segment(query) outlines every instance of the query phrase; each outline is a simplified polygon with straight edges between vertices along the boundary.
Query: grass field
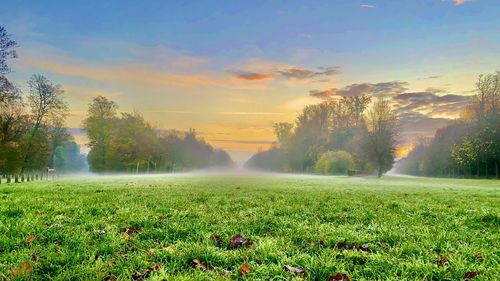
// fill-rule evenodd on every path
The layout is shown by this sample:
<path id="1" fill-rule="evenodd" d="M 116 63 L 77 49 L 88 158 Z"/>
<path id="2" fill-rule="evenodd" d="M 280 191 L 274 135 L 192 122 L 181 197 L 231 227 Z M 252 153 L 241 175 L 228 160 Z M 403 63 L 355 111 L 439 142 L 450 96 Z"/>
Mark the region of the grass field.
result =
<path id="1" fill-rule="evenodd" d="M 269 280 L 426 280 L 463 280 L 469 277 L 479 280 L 499 280 L 500 276 L 500 181 L 431 179 L 406 177 L 362 178 L 268 175 L 244 176 L 173 175 L 142 177 L 115 177 L 62 180 L 0 185 L 0 276 L 5 279 L 88 280 L 204 280 L 230 279 Z"/>

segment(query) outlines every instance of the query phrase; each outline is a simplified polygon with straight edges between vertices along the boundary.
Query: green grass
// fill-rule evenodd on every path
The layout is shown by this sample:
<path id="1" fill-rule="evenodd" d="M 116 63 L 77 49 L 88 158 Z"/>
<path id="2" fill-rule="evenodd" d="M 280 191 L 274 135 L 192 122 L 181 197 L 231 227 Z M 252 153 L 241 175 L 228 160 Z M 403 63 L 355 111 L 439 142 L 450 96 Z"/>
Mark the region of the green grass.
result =
<path id="1" fill-rule="evenodd" d="M 463 280 L 467 272 L 479 272 L 475 280 L 498 280 L 500 273 L 500 181 L 458 180 L 400 177 L 378 179 L 302 176 L 215 176 L 175 175 L 171 176 L 77 179 L 0 185 L 0 276 L 5 279 L 86 280 L 128 280 L 132 279 L 169 280 L 205 280 L 228 279 L 269 280 L 325 280 L 338 273 L 344 273 L 352 280 Z M 234 249 L 227 248 L 229 238 L 238 233 L 253 240 L 252 245 Z M 251 272 L 242 277 L 237 271 L 245 262 L 251 266 Z M 290 273 L 284 265 L 303 268 L 304 274 Z M 220 236 L 223 245 L 216 245 L 212 236 Z M 192 263 L 196 258 L 199 262 L 199 269 Z M 123 227 L 130 227 L 129 235 L 124 232 Z M 340 241 L 346 243 L 345 249 L 339 246 Z"/>

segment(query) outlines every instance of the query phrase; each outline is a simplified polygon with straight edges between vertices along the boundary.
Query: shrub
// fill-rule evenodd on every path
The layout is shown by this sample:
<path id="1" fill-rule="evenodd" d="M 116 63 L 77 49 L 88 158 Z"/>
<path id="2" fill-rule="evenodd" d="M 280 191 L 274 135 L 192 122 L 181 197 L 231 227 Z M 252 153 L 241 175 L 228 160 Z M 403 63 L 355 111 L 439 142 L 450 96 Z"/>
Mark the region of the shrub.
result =
<path id="1" fill-rule="evenodd" d="M 324 153 L 316 163 L 315 168 L 315 172 L 322 174 L 347 174 L 347 171 L 355 167 L 355 164 L 352 156 L 349 152 L 345 151 L 337 151 L 333 152 L 329 151 Z"/>

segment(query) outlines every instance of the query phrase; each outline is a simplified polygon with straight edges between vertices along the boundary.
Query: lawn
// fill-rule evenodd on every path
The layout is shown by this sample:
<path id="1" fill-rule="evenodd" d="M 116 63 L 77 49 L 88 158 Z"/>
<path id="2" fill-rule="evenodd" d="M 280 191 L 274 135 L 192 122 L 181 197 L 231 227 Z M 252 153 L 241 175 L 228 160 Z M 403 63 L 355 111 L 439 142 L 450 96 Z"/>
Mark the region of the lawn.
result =
<path id="1" fill-rule="evenodd" d="M 0 278 L 23 280 L 217 280 L 221 279 L 280 280 L 463 280 L 469 277 L 475 280 L 498 280 L 500 273 L 500 181 L 435 179 L 407 177 L 359 178 L 281 175 L 249 175 L 241 176 L 219 175 L 168 175 L 140 177 L 98 177 L 86 179 L 67 179 L 0 185 Z"/>

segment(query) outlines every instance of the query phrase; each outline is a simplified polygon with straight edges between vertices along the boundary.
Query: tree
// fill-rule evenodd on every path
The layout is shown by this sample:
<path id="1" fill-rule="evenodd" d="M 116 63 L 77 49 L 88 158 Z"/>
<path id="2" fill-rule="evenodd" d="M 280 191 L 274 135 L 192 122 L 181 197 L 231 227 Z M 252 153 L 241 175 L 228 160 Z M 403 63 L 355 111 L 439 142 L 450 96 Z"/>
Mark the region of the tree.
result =
<path id="1" fill-rule="evenodd" d="M 380 177 L 386 172 L 391 169 L 394 162 L 397 132 L 397 125 L 398 119 L 396 114 L 392 109 L 389 103 L 389 101 L 384 98 L 380 97 L 375 102 L 373 106 L 369 111 L 367 117 L 368 134 L 366 138 L 365 152 L 368 157 L 368 159 L 376 168 L 378 177 Z"/>
<path id="2" fill-rule="evenodd" d="M 89 159 L 90 169 L 94 171 L 105 171 L 110 168 L 108 161 L 113 149 L 113 142 L 116 119 L 116 114 L 118 107 L 116 103 L 105 98 L 107 97 L 99 96 L 94 98 L 88 109 L 87 117 L 83 122 L 83 127 L 86 131 L 89 141 L 90 151 L 88 157 Z"/>
<path id="3" fill-rule="evenodd" d="M 475 100 L 477 104 L 476 109 L 477 119 L 480 120 L 489 112 L 495 114 L 498 112 L 498 108 L 500 101 L 500 71 L 496 71 L 495 73 L 484 75 L 480 75 L 476 84 L 476 91 Z"/>
<path id="4" fill-rule="evenodd" d="M 273 130 L 277 138 L 279 143 L 283 146 L 287 146 L 293 134 L 293 127 L 294 127 L 292 123 L 282 122 L 277 123 L 273 124 Z"/>
<path id="5" fill-rule="evenodd" d="M 0 25 L 0 77 L 2 77 L 6 74 L 10 72 L 10 67 L 8 66 L 6 61 L 9 59 L 18 57 L 15 48 L 17 47 L 17 43 L 13 40 L 12 40 L 4 27 Z"/>
<path id="6" fill-rule="evenodd" d="M 35 139 L 41 140 L 43 133 L 39 130 L 43 128 L 45 129 L 57 123 L 62 123 L 68 112 L 68 106 L 64 99 L 64 92 L 60 85 L 54 84 L 42 75 L 33 75 L 28 82 L 30 91 L 28 97 L 28 103 L 31 109 L 31 119 L 32 124 L 31 133 L 26 142 L 26 147 L 22 170 L 25 170 L 26 166 L 33 160 L 37 151 L 33 149 Z M 42 168 L 40 167 L 34 167 L 30 164 L 31 168 Z"/>

